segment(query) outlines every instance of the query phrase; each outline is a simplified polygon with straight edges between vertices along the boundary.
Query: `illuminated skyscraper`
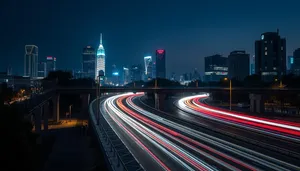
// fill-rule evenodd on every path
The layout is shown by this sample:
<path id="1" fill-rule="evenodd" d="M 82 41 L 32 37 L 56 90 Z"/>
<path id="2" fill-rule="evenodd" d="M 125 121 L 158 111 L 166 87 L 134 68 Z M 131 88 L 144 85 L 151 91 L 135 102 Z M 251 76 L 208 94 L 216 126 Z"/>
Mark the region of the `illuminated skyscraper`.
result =
<path id="1" fill-rule="evenodd" d="M 276 78 L 280 78 L 284 75 L 286 74 L 286 39 L 280 37 L 278 29 L 277 32 L 268 32 L 261 34 L 261 40 L 257 40 L 255 43 L 255 70 L 256 74 L 260 75 L 263 81 L 272 81 Z"/>
<path id="2" fill-rule="evenodd" d="M 289 60 L 292 62 L 290 62 L 292 66 L 291 68 L 292 68 L 293 75 L 294 74 L 298 76 L 300 76 L 300 48 L 299 48 L 295 50 L 293 54 L 293 57 Z"/>
<path id="3" fill-rule="evenodd" d="M 46 74 L 48 77 L 49 72 L 57 70 L 56 69 L 56 58 L 51 56 L 48 56 L 46 59 Z"/>
<path id="4" fill-rule="evenodd" d="M 47 77 L 47 73 L 46 70 L 47 72 L 46 68 L 47 64 L 46 66 L 46 62 L 39 62 L 38 67 L 38 76 L 39 78 L 43 78 Z"/>
<path id="5" fill-rule="evenodd" d="M 130 76 L 130 72 L 128 67 L 123 67 L 123 76 L 124 84 L 123 82 L 124 85 L 128 84 L 131 80 Z"/>
<path id="6" fill-rule="evenodd" d="M 94 48 L 90 46 L 88 46 L 83 49 L 82 58 L 82 71 L 81 76 L 85 78 L 89 78 L 94 79 L 95 77 L 95 68 L 96 64 L 95 63 L 96 57 L 96 53 Z"/>
<path id="7" fill-rule="evenodd" d="M 292 56 L 288 56 L 287 59 L 287 63 L 286 61 L 287 67 L 287 73 L 291 73 L 292 71 L 294 61 L 294 57 Z"/>
<path id="8" fill-rule="evenodd" d="M 217 54 L 218 55 L 216 55 L 205 57 L 204 62 L 205 60 L 205 81 L 210 82 L 217 82 L 224 78 L 228 76 L 228 58 Z"/>
<path id="9" fill-rule="evenodd" d="M 113 84 L 113 85 L 118 86 L 120 84 L 119 71 L 116 66 L 117 65 L 113 65 L 112 68 L 112 75 L 111 80 Z"/>
<path id="10" fill-rule="evenodd" d="M 158 49 L 160 50 L 156 50 L 156 78 L 166 78 L 166 53 L 164 49 Z"/>
<path id="11" fill-rule="evenodd" d="M 38 71 L 38 47 L 35 45 L 25 45 L 24 65 L 24 76 L 27 77 L 37 77 Z"/>
<path id="12" fill-rule="evenodd" d="M 254 57 L 250 57 L 250 62 L 249 60 L 250 64 L 250 75 L 256 74 L 255 73 L 255 55 L 252 56 Z"/>
<path id="13" fill-rule="evenodd" d="M 96 75 L 95 73 L 96 79 L 97 79 L 98 74 L 100 70 L 103 70 L 105 75 L 106 75 L 105 68 L 105 50 L 102 43 L 102 32 L 100 35 L 100 44 L 97 51 L 96 66 L 96 73 L 95 71 Z"/>
<path id="14" fill-rule="evenodd" d="M 142 67 L 141 65 L 132 65 L 130 69 L 131 82 L 132 81 L 138 81 L 142 80 L 142 76 L 143 72 Z"/>
<path id="15" fill-rule="evenodd" d="M 151 56 L 148 56 L 144 57 L 145 76 L 146 80 L 151 79 L 152 77 L 152 58 Z"/>

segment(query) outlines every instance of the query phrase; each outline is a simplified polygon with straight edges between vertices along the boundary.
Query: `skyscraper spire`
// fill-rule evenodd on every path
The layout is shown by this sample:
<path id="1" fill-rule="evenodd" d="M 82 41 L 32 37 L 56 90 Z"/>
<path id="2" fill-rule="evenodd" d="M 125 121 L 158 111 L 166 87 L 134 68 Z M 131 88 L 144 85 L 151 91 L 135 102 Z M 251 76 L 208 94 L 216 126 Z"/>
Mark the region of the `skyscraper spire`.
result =
<path id="1" fill-rule="evenodd" d="M 102 45 L 102 33 L 100 33 L 100 45 Z"/>

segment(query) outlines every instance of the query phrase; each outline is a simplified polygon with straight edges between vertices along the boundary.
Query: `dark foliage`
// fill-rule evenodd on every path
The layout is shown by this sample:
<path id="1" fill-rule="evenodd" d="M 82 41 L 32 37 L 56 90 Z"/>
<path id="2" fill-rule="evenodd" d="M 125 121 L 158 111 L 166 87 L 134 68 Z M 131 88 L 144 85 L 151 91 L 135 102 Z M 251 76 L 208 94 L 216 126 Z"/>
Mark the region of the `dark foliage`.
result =
<path id="1" fill-rule="evenodd" d="M 58 85 L 63 85 L 61 86 L 68 85 L 70 79 L 72 79 L 72 77 L 73 77 L 71 72 L 64 71 L 58 70 L 59 71 L 55 71 L 49 72 L 48 76 L 44 79 L 46 80 L 50 80 L 54 81 L 55 80 Z"/>
<path id="2" fill-rule="evenodd" d="M 44 81 L 46 87 L 46 84 L 49 84 L 49 80 L 50 81 L 54 82 L 53 81 L 59 86 L 70 86 L 74 87 L 79 86 L 91 87 L 95 85 L 95 81 L 92 79 L 88 78 L 76 79 L 72 79 L 73 77 L 71 73 L 72 72 L 64 71 L 58 70 L 60 71 L 53 71 L 49 73 L 48 77 L 45 78 Z"/>
<path id="3" fill-rule="evenodd" d="M 156 79 L 157 81 L 157 86 L 160 87 L 180 87 L 182 86 L 179 82 L 175 81 L 173 81 L 166 79 L 158 78 Z M 155 85 L 155 79 L 153 79 L 152 80 L 146 83 L 145 86 L 146 87 L 154 87 Z"/>
<path id="4" fill-rule="evenodd" d="M 35 170 L 35 165 L 34 161 L 36 158 L 35 152 L 36 146 L 36 135 L 31 132 L 32 128 L 32 124 L 23 120 L 21 115 L 19 115 L 16 109 L 11 107 L 6 106 L 1 109 L 0 122 L 2 132 L 1 137 L 1 161 L 0 170 Z"/>

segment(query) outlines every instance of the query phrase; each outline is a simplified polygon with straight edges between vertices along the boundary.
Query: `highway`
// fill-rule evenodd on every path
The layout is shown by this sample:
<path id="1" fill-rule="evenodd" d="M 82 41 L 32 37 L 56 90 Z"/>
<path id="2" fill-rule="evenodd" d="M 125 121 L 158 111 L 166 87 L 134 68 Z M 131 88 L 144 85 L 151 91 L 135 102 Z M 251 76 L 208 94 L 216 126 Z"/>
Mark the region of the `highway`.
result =
<path id="1" fill-rule="evenodd" d="M 145 111 L 146 105 L 142 107 L 139 99 L 143 94 L 140 93 L 136 94 L 129 93 L 110 97 L 101 102 L 101 112 L 106 120 L 136 159 L 142 165 L 145 170 L 300 170 L 297 160 L 288 158 L 285 161 L 275 157 L 277 153 L 273 152 L 264 153 L 256 149 L 258 147 L 248 148 L 244 147 L 244 143 L 238 142 L 229 137 L 216 133 L 212 134 L 212 131 L 209 133 L 201 127 L 193 124 L 182 123 L 178 119 L 164 115 L 158 111 L 153 110 L 149 107 Z"/>

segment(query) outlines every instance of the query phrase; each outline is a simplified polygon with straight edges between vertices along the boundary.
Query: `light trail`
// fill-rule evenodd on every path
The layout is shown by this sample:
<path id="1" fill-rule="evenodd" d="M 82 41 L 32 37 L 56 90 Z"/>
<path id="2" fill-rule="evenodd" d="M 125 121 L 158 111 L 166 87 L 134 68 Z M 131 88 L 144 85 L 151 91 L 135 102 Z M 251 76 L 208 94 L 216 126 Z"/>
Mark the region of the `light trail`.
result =
<path id="1" fill-rule="evenodd" d="M 160 151 L 171 160 L 186 169 L 183 170 L 217 170 L 221 169 L 236 170 L 261 170 L 269 169 L 281 171 L 290 170 L 286 168 L 291 168 L 296 170 L 300 169 L 296 166 L 284 162 L 257 152 L 212 136 L 203 133 L 171 121 L 144 110 L 133 103 L 133 99 L 143 94 L 133 94 L 124 94 L 111 97 L 105 100 L 103 107 L 108 115 L 117 125 L 143 149 L 149 154 L 163 170 L 172 170 L 169 165 L 156 150 L 152 149 L 154 147 Z M 152 148 L 148 145 L 152 143 Z"/>
<path id="2" fill-rule="evenodd" d="M 184 126 L 168 120 L 160 117 L 150 112 L 146 111 L 139 107 L 135 105 L 132 101 L 133 96 L 127 98 L 127 102 L 133 109 L 146 116 L 156 121 L 161 123 L 161 125 L 166 125 L 169 127 L 173 128 L 173 130 L 177 130 L 186 134 L 192 138 L 182 138 L 187 142 L 193 143 L 201 147 L 201 149 L 209 148 L 213 153 L 218 154 L 224 158 L 229 159 L 233 162 L 246 168 L 250 170 L 257 170 L 256 167 L 251 166 L 251 164 L 256 163 L 267 168 L 274 170 L 290 170 L 286 168 L 292 168 L 292 170 L 299 170 L 299 167 L 274 158 L 260 153 L 226 141 L 217 138 L 203 133 Z M 204 145 L 194 139 L 202 140 L 213 145 L 218 147 L 228 152 L 222 153 L 215 150 L 209 147 Z M 250 165 L 243 162 L 239 160 L 239 159 L 244 158 L 251 161 Z M 238 159 L 226 154 L 228 153 L 233 153 L 239 156 Z M 183 135 L 179 134 L 176 136 L 179 137 Z"/>
<path id="3" fill-rule="evenodd" d="M 188 170 L 196 170 L 192 169 L 189 165 L 195 167 L 197 171 L 198 170 L 204 170 L 202 171 L 210 170 L 214 170 L 200 160 L 199 161 L 196 157 L 192 156 L 187 152 L 182 149 L 178 146 L 173 143 L 171 143 L 163 137 L 159 136 L 153 132 L 153 131 L 136 121 L 120 110 L 115 106 L 114 102 L 117 97 L 113 97 L 107 100 L 106 99 L 104 106 L 106 106 L 106 110 L 112 118 L 115 118 L 115 116 L 127 123 L 126 125 L 130 126 L 133 130 L 137 131 L 140 135 L 149 140 L 149 142 L 164 149 L 170 151 L 165 154 L 169 155 L 171 160 L 173 160 L 173 159 L 179 163 Z M 153 157 L 157 162 L 159 164 L 162 166 L 162 162 L 156 155 L 151 152 Z M 167 166 L 163 166 L 164 170 L 169 170 Z M 178 157 L 173 158 L 175 153 Z M 111 110 L 114 112 L 109 112 L 109 110 Z M 142 146 L 145 146 L 144 142 Z M 132 136 L 131 134 L 128 135 Z M 180 157 L 181 159 L 177 158 Z"/>
<path id="4" fill-rule="evenodd" d="M 274 131 L 295 136 L 300 136 L 300 126 L 299 124 L 283 121 L 274 120 L 257 117 L 250 116 L 240 113 L 235 112 L 231 112 L 206 105 L 200 102 L 200 100 L 208 97 L 207 93 L 201 95 L 191 96 L 183 98 L 178 101 L 178 106 L 183 110 L 195 114 L 195 112 L 190 112 L 190 109 L 197 112 L 196 114 L 201 116 L 218 119 L 219 121 L 222 120 L 229 121 L 233 123 L 237 123 L 234 125 L 241 126 L 251 126 L 257 128 L 264 129 L 262 130 L 266 133 L 273 134 L 274 136 L 274 132 L 269 131 Z M 283 135 L 278 135 L 281 136 Z"/>

